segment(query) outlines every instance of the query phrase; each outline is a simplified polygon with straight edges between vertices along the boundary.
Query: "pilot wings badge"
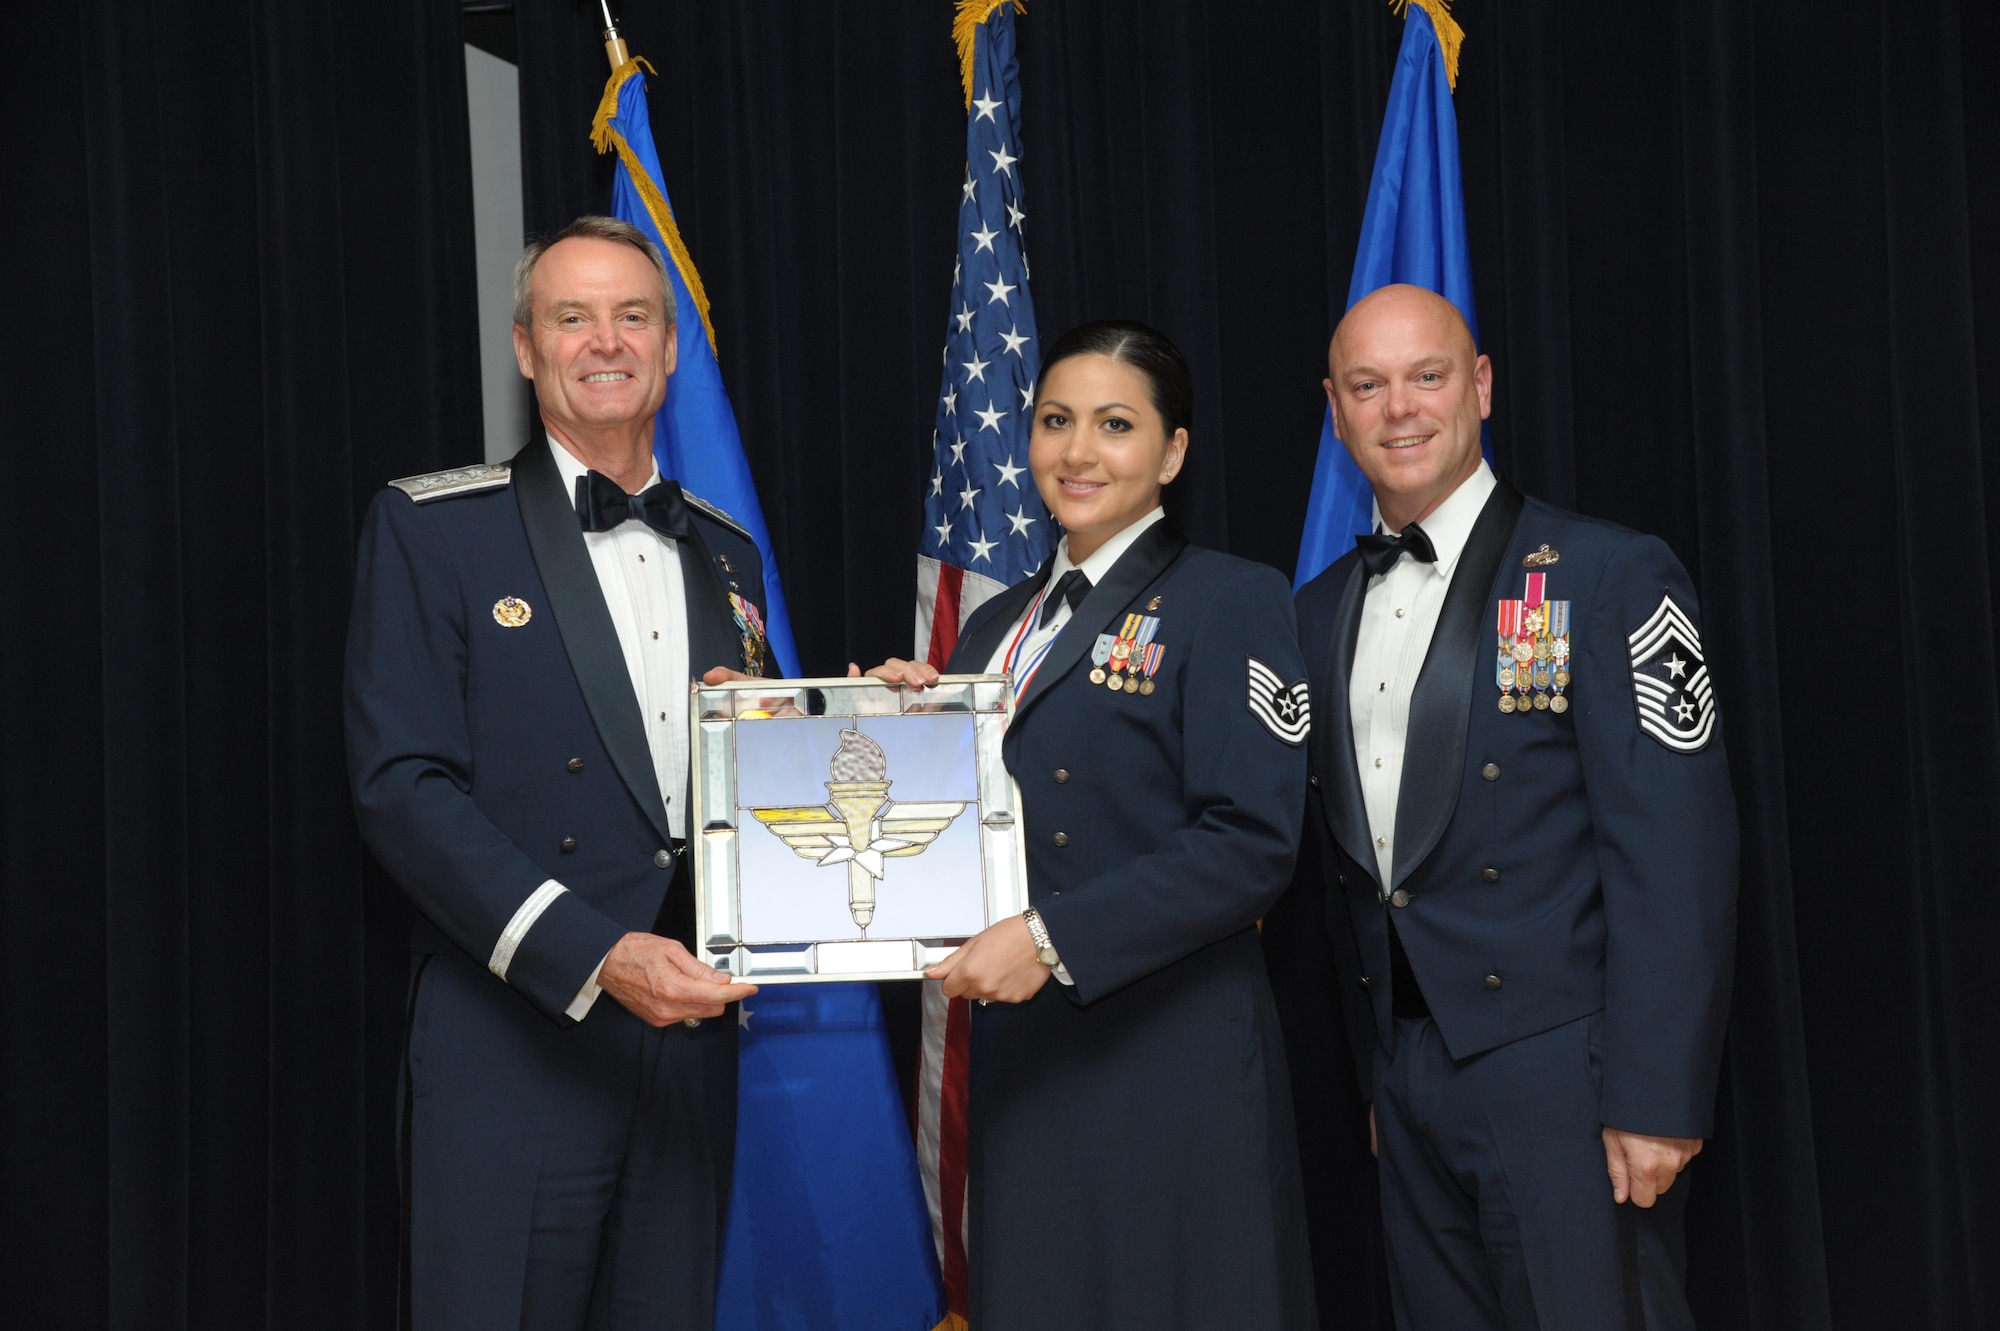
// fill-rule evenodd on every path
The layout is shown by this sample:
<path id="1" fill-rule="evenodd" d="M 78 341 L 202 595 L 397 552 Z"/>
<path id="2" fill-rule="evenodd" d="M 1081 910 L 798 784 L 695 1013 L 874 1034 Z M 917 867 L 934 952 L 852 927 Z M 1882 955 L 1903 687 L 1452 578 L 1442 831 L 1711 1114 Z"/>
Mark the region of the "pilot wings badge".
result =
<path id="1" fill-rule="evenodd" d="M 1646 622 L 1628 636 L 1638 722 L 1642 730 L 1672 752 L 1695 753 L 1704 748 L 1713 734 L 1715 715 L 1712 689 L 1701 648 L 1700 635 L 1692 621 L 1668 593 Z"/>
<path id="2" fill-rule="evenodd" d="M 829 804 L 819 806 L 752 808 L 751 814 L 785 842 L 794 853 L 823 867 L 846 864 L 850 915 L 864 935 L 875 914 L 875 880 L 885 877 L 886 859 L 921 855 L 967 806 L 964 802 L 891 802 L 886 755 L 875 741 L 853 729 L 842 729 L 840 744 L 830 763 Z"/>

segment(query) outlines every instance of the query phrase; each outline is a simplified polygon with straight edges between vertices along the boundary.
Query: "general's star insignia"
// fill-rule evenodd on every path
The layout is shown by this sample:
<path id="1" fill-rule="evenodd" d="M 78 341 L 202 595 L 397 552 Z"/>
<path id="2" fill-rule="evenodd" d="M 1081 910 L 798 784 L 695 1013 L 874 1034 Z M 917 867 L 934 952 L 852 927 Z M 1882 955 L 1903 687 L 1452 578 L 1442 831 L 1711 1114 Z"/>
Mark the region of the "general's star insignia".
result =
<path id="1" fill-rule="evenodd" d="M 1307 682 L 1304 678 L 1288 685 L 1265 663 L 1251 656 L 1248 660 L 1248 705 L 1251 712 L 1278 740 L 1295 747 L 1303 743 L 1310 729 L 1310 711 Z"/>
<path id="2" fill-rule="evenodd" d="M 1679 753 L 1695 753 L 1706 747 L 1714 731 L 1715 717 L 1712 689 L 1702 651 L 1699 632 L 1689 617 L 1667 593 L 1647 621 L 1628 636 L 1637 717 L 1641 729 L 1665 747 Z"/>

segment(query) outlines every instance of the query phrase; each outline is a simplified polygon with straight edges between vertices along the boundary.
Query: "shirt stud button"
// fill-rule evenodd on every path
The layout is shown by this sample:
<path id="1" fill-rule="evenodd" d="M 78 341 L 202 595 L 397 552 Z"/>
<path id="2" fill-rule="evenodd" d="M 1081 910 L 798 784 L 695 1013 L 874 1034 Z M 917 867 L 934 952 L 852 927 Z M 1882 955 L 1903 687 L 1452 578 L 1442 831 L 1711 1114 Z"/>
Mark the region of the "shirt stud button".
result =
<path id="1" fill-rule="evenodd" d="M 1397 608 L 1394 613 L 1396 618 L 1400 619 L 1405 617 L 1406 613 L 1405 608 Z"/>

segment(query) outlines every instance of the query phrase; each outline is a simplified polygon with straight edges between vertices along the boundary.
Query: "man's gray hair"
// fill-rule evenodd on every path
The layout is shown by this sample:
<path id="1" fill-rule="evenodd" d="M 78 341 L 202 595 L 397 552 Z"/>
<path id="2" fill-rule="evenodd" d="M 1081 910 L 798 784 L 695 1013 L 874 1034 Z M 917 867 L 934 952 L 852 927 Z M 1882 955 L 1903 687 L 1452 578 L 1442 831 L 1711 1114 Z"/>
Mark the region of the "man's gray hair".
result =
<path id="1" fill-rule="evenodd" d="M 528 328 L 532 318 L 531 291 L 532 275 L 541 258 L 556 244 L 572 238 L 587 238 L 626 243 L 638 249 L 654 268 L 660 279 L 665 320 L 670 325 L 677 323 L 676 299 L 659 248 L 638 228 L 619 219 L 600 215 L 586 215 L 578 218 L 552 237 L 532 241 L 522 253 L 515 268 L 513 286 L 513 323 Z"/>

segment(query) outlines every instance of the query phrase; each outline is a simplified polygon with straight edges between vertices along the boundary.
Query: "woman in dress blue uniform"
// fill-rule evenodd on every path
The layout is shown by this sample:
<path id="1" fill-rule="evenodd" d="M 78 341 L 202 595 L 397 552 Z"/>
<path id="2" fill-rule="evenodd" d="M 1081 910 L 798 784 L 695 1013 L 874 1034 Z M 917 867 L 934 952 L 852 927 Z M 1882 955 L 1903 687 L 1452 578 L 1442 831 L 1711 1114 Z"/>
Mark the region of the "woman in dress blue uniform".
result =
<path id="1" fill-rule="evenodd" d="M 1285 1064 L 1255 927 L 1288 881 L 1300 831 L 1305 779 L 1305 675 L 1286 581 L 1272 568 L 1189 545 L 1162 520 L 1161 489 L 1180 472 L 1188 444 L 1192 385 L 1178 349 L 1143 324 L 1108 321 L 1075 329 L 1049 349 L 1037 387 L 1030 460 L 1037 488 L 1067 535 L 1038 574 L 983 605 L 966 624 L 948 671 L 1011 673 L 1019 699 L 1003 752 L 1023 795 L 1031 910 L 986 929 L 932 970 L 948 994 L 980 1000 L 972 1009 L 969 1206 L 971 1323 L 979 1331 L 1046 1328 L 1312 1328 L 1313 1299 Z M 870 674 L 917 685 L 937 678 L 925 664 L 892 660 Z"/>

